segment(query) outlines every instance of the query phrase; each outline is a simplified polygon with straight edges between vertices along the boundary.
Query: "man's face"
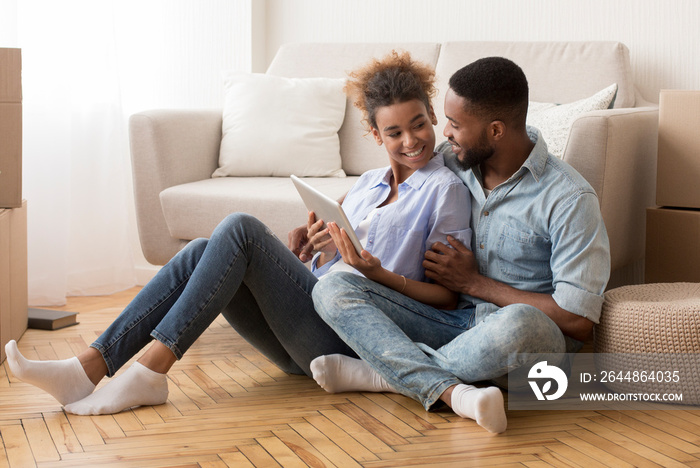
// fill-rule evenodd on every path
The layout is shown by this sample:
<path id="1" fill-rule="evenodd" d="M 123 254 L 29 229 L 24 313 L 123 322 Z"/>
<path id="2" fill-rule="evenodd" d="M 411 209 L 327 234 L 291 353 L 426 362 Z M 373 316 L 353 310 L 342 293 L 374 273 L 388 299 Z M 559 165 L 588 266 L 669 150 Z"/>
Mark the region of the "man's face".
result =
<path id="1" fill-rule="evenodd" d="M 495 149 L 489 141 L 487 130 L 490 123 L 465 110 L 466 100 L 455 93 L 449 88 L 445 98 L 445 113 L 448 120 L 443 133 L 452 146 L 452 150 L 457 156 L 460 166 L 465 170 L 480 164 L 489 159 L 494 154 Z"/>

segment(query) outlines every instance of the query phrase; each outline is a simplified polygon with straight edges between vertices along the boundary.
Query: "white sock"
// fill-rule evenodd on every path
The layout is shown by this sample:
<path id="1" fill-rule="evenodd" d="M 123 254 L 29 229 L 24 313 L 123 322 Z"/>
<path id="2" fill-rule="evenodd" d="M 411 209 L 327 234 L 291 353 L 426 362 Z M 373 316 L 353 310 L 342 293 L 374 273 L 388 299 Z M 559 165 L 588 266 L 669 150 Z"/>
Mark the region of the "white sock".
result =
<path id="1" fill-rule="evenodd" d="M 372 392 L 385 392 L 398 393 L 381 376 L 364 361 L 339 354 L 320 356 L 311 361 L 310 366 L 314 380 L 325 390 L 330 393 L 336 393 L 357 391 Z"/>
<path id="2" fill-rule="evenodd" d="M 507 419 L 505 413 L 503 396 L 500 389 L 496 387 L 478 388 L 470 385 L 460 384 L 454 388 L 451 398 L 451 406 L 454 412 L 461 417 L 475 420 L 481 426 L 488 431 L 494 433 L 500 433 L 505 431 L 507 426 Z"/>
<path id="3" fill-rule="evenodd" d="M 135 406 L 158 405 L 166 402 L 168 395 L 168 387 L 166 374 L 161 374 L 148 369 L 137 361 L 122 374 L 116 377 L 109 383 L 92 394 L 81 400 L 65 406 L 66 411 L 73 414 L 82 415 L 114 414 Z"/>
<path id="4" fill-rule="evenodd" d="M 26 359 L 19 351 L 15 340 L 10 340 L 5 347 L 8 364 L 13 375 L 24 382 L 31 384 L 47 392 L 63 405 L 82 399 L 92 393 L 95 387 L 88 377 L 77 357 L 61 360 L 35 361 Z"/>

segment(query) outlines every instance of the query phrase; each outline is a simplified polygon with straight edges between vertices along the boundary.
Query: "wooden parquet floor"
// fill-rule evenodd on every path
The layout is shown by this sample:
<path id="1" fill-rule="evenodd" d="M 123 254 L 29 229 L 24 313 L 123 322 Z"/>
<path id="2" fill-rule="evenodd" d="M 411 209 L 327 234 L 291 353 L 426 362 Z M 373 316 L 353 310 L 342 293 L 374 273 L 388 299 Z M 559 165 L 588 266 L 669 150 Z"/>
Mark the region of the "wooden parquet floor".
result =
<path id="1" fill-rule="evenodd" d="M 283 374 L 245 342 L 220 317 L 169 374 L 170 400 L 162 406 L 137 408 L 114 415 L 82 417 L 64 413 L 57 401 L 11 376 L 5 362 L 0 368 L 0 467 L 78 467 L 87 466 L 186 467 L 269 467 L 273 466 L 348 467 L 526 466 L 531 467 L 558 466 L 586 467 L 601 466 L 681 466 L 700 467 L 700 410 L 648 411 L 510 411 L 508 431 L 499 435 L 488 434 L 473 422 L 456 417 L 451 411 L 426 413 L 419 404 L 401 395 L 360 393 L 329 395 L 308 378 Z M 56 331 L 28 330 L 19 343 L 22 353 L 33 359 L 55 359 L 71 357 L 83 349 L 106 327 L 138 290 L 134 289 L 104 298 L 70 298 L 67 309 L 80 312 L 79 325 Z"/>

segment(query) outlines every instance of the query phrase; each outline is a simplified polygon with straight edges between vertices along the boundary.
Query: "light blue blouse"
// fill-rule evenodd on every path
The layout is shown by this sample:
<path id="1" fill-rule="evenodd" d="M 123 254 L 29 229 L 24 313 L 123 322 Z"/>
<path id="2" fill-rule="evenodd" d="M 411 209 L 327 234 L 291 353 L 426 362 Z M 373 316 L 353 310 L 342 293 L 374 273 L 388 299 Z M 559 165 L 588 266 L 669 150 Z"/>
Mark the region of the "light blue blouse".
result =
<path id="1" fill-rule="evenodd" d="M 469 191 L 462 181 L 445 165 L 443 154 L 437 153 L 428 164 L 415 172 L 398 187 L 398 200 L 381 208 L 371 220 L 368 236 L 364 248 L 380 260 L 384 268 L 418 281 L 426 281 L 422 264 L 425 252 L 437 241 L 447 244 L 446 235 L 450 235 L 469 247 L 471 243 L 472 233 L 469 225 L 471 213 Z M 344 199 L 343 207 L 354 229 L 374 209 L 386 200 L 390 192 L 391 167 L 368 171 L 363 174 Z M 325 274 L 332 265 L 343 258 L 338 254 L 320 268 L 316 268 L 317 254 L 312 261 L 312 270 L 317 277 Z"/>

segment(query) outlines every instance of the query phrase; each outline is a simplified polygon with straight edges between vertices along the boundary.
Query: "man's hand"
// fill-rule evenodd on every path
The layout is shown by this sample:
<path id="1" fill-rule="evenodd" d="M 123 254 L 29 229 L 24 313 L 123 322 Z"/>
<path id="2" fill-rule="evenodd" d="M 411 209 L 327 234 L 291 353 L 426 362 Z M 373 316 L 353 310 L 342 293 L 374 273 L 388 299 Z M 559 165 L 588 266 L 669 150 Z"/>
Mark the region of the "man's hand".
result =
<path id="1" fill-rule="evenodd" d="M 469 288 L 479 276 L 477 264 L 473 253 L 459 241 L 450 236 L 446 236 L 451 247 L 439 242 L 434 243 L 429 251 L 425 252 L 425 259 L 422 264 L 425 270 L 426 277 L 433 280 L 451 290 L 460 293 L 469 294 Z"/>

